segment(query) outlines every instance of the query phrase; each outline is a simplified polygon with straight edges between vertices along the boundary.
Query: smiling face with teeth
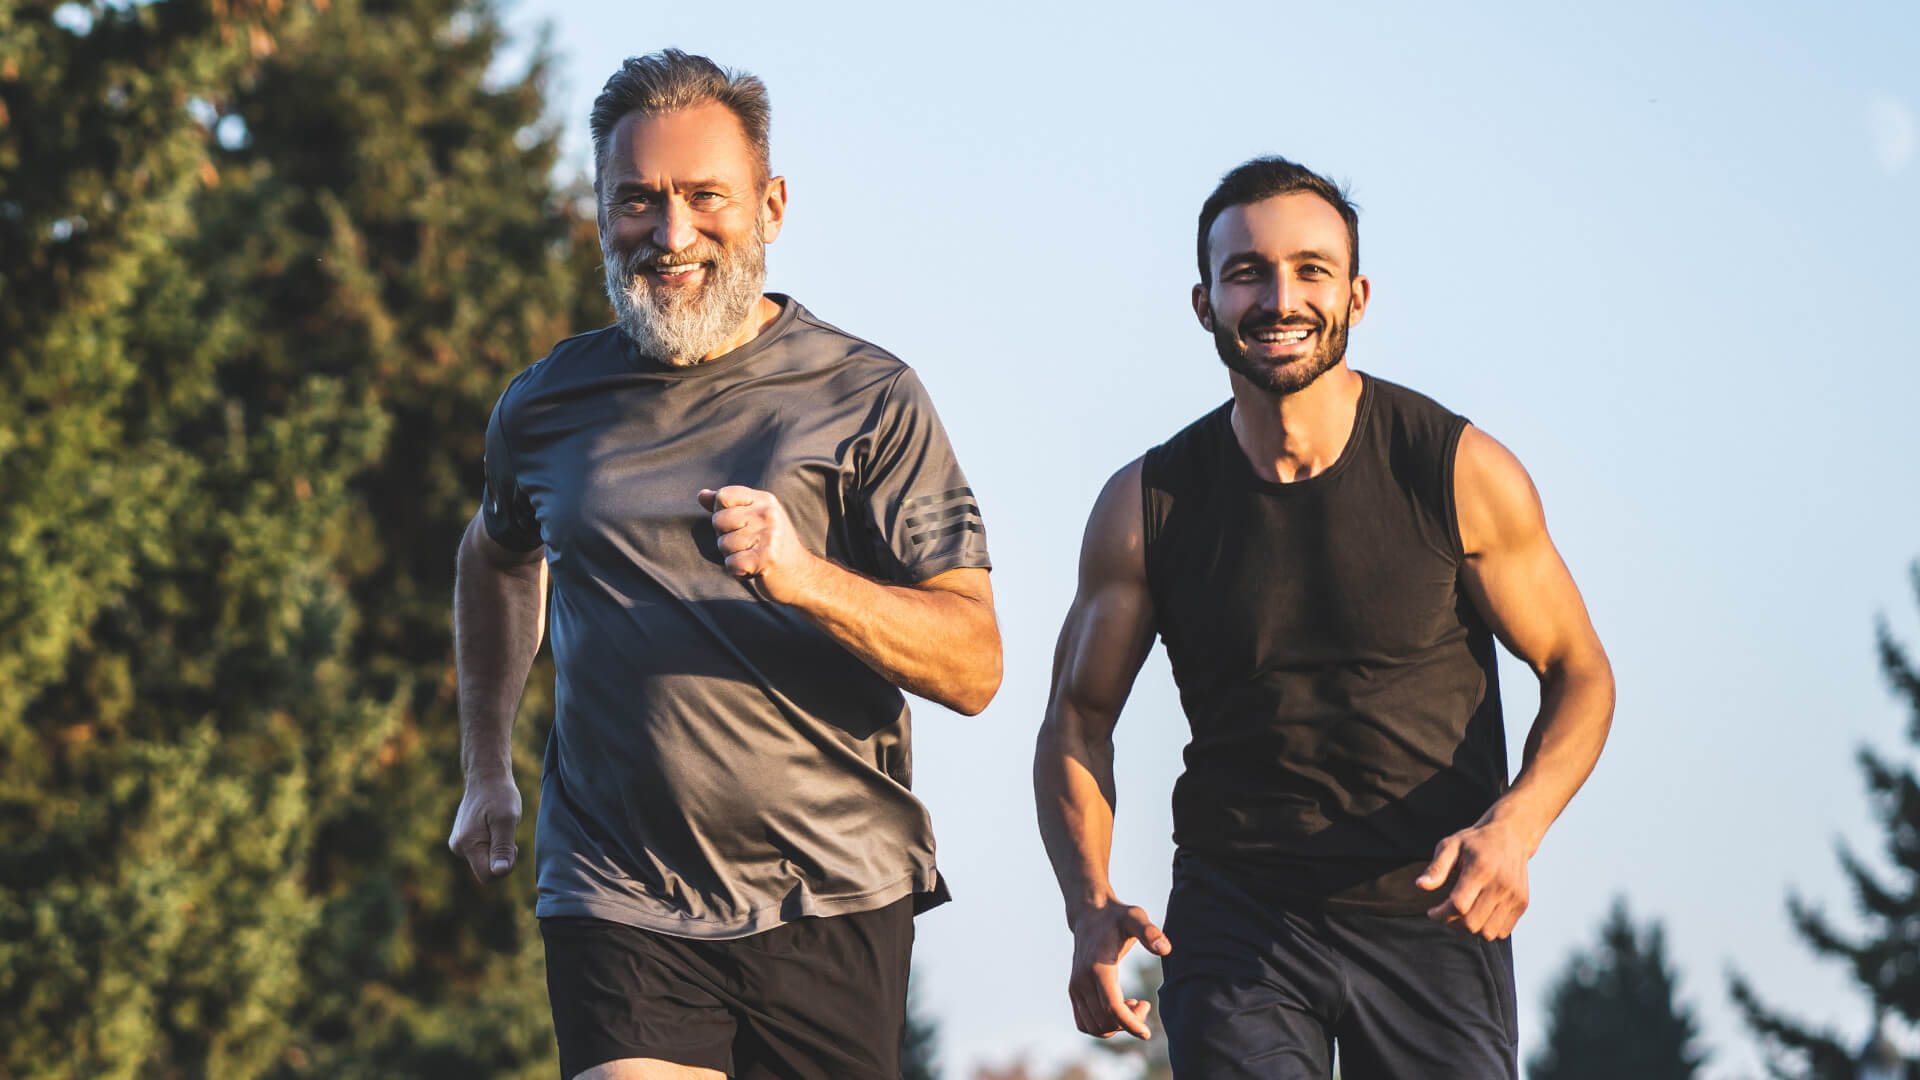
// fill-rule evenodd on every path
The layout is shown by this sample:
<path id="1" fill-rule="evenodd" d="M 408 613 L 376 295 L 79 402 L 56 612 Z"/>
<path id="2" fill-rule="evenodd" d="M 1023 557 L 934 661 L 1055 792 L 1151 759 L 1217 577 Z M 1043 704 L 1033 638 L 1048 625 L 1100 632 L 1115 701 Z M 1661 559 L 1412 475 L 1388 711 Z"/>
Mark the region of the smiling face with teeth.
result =
<path id="1" fill-rule="evenodd" d="M 609 296 L 622 327 L 646 356 L 677 366 L 715 359 L 754 338 L 763 323 L 764 245 L 776 238 L 783 220 L 786 189 L 783 177 L 766 178 L 737 116 L 723 104 L 707 102 L 658 114 L 630 113 L 613 127 L 599 178 L 600 230 Z"/>
<path id="2" fill-rule="evenodd" d="M 1229 369 L 1269 394 L 1286 395 L 1304 390 L 1344 360 L 1349 328 L 1362 319 L 1371 287 L 1366 277 L 1352 274 L 1347 224 L 1334 207 L 1315 193 L 1294 192 L 1224 209 L 1208 231 L 1211 285 L 1195 285 L 1192 302 L 1201 324 L 1213 334 L 1220 358 Z"/>

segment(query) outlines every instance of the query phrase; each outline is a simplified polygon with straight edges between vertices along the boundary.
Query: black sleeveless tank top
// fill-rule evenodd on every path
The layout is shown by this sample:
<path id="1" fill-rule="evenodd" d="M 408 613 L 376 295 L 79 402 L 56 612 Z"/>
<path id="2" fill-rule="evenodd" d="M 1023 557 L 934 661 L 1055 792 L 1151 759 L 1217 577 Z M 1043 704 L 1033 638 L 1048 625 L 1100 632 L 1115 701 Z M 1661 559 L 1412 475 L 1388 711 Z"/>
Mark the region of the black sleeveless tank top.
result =
<path id="1" fill-rule="evenodd" d="M 1142 465 L 1147 575 L 1159 635 L 1165 644 L 1192 734 L 1172 799 L 1179 859 L 1200 859 L 1276 900 L 1403 914 L 1425 911 L 1439 898 L 1412 885 L 1441 838 L 1474 822 L 1508 786 L 1493 637 L 1458 583 L 1463 554 L 1453 499 L 1453 461 L 1466 420 L 1413 391 L 1365 375 L 1349 443 L 1332 466 L 1307 480 L 1283 484 L 1262 481 L 1239 449 L 1231 427 L 1231 400 L 1146 454 Z"/>

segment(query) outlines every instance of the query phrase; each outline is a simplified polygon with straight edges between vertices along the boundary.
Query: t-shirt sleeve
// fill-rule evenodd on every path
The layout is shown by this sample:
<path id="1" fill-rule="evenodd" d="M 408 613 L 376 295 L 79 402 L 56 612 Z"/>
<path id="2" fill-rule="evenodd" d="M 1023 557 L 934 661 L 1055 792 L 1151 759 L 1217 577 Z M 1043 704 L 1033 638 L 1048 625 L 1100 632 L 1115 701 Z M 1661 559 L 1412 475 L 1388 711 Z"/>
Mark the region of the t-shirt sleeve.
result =
<path id="1" fill-rule="evenodd" d="M 496 405 L 487 427 L 484 460 L 485 483 L 482 500 L 482 520 L 489 536 L 502 547 L 515 552 L 531 551 L 543 543 L 531 503 L 520 486 L 506 436 L 506 420 L 508 399 L 512 392 L 510 387 Z"/>
<path id="2" fill-rule="evenodd" d="M 887 575 L 897 581 L 918 582 L 955 568 L 990 568 L 984 526 L 977 500 L 956 459 L 946 433 L 922 384 L 909 368 L 896 377 L 879 412 L 873 456 L 863 492 L 870 521 L 876 530 L 876 554 L 893 572 Z"/>

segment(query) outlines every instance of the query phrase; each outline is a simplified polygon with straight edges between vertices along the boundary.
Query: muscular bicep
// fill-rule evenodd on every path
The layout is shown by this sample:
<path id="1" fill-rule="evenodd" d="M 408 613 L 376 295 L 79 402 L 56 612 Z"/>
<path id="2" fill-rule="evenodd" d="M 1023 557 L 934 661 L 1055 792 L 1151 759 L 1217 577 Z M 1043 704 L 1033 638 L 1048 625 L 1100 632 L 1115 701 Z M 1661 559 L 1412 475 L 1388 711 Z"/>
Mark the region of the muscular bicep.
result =
<path id="1" fill-rule="evenodd" d="M 1461 580 L 1476 608 L 1508 649 L 1539 673 L 1559 665 L 1603 655 L 1579 590 L 1549 535 L 1541 500 L 1524 467 L 1509 450 L 1477 428 L 1469 427 L 1462 433 L 1455 464 L 1455 500 L 1465 556 Z"/>
<path id="2" fill-rule="evenodd" d="M 1076 594 L 1057 643 L 1049 722 L 1069 722 L 1082 734 L 1102 738 L 1111 732 L 1153 640 L 1153 609 L 1146 578 L 1140 466 L 1138 460 L 1115 474 L 1099 497 L 1083 537 Z"/>

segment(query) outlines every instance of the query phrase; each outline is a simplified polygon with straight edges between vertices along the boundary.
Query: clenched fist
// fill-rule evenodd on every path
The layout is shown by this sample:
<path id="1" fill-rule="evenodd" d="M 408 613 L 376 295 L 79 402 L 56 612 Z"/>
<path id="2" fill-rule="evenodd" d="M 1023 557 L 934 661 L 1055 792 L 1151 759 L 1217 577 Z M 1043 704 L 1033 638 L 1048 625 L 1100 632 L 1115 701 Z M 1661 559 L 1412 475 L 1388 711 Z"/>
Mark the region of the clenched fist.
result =
<path id="1" fill-rule="evenodd" d="M 801 541 L 784 507 L 773 493 L 732 484 L 717 490 L 704 489 L 697 494 L 701 506 L 712 514 L 712 522 L 726 569 L 740 579 L 755 579 L 762 594 L 771 600 L 789 604 L 805 594 L 821 562 Z"/>

